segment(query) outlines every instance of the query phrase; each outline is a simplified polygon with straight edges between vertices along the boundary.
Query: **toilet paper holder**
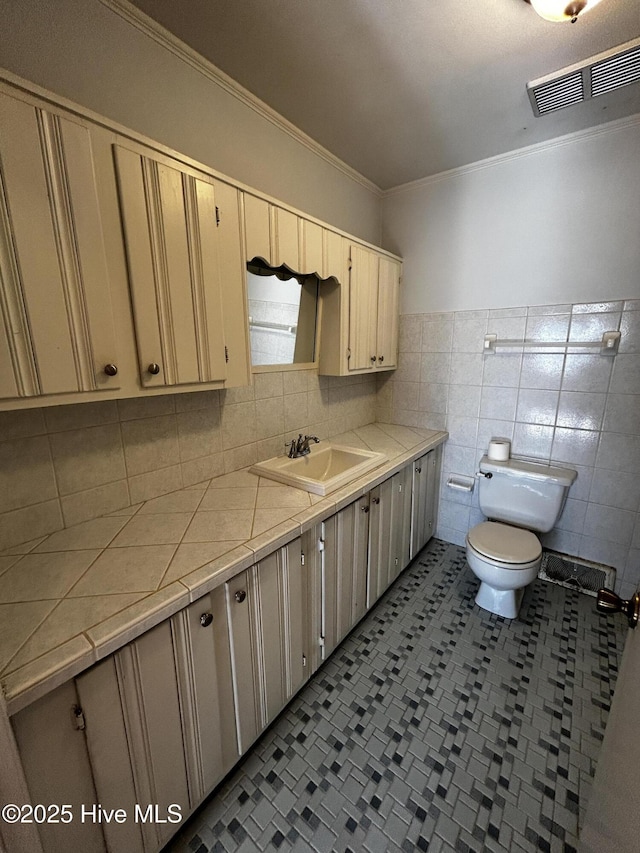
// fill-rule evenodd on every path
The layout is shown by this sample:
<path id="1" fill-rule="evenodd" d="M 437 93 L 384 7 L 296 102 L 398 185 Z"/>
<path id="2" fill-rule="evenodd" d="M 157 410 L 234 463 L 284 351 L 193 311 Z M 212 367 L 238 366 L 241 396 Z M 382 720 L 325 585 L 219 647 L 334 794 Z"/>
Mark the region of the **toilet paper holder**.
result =
<path id="1" fill-rule="evenodd" d="M 473 478 L 466 476 L 453 474 L 447 480 L 447 487 L 452 489 L 469 493 L 473 491 L 475 483 Z"/>

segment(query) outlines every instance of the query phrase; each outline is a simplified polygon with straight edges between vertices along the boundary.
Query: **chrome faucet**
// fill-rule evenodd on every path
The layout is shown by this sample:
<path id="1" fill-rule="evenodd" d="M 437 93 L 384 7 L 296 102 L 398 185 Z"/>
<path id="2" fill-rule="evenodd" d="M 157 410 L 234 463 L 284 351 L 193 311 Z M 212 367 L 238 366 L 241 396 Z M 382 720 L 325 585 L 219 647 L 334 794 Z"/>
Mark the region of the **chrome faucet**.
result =
<path id="1" fill-rule="evenodd" d="M 299 434 L 298 439 L 292 439 L 290 445 L 287 443 L 289 450 L 288 454 L 289 458 L 296 458 L 307 455 L 310 453 L 309 441 L 317 443 L 321 440 L 315 436 L 311 435 L 305 435 Z"/>

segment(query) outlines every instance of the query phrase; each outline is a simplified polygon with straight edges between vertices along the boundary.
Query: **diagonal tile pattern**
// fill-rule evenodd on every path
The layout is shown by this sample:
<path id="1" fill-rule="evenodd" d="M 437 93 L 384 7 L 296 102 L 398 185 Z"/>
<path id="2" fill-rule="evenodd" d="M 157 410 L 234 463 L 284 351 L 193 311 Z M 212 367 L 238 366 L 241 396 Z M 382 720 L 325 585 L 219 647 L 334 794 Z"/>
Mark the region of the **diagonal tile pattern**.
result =
<path id="1" fill-rule="evenodd" d="M 571 853 L 577 849 L 578 831 L 605 726 L 625 634 L 622 624 L 596 614 L 592 598 L 537 580 L 527 591 L 519 619 L 510 622 L 473 605 L 477 582 L 465 564 L 464 550 L 434 539 L 265 734 L 213 798 L 182 829 L 166 853 L 210 853 L 289 850 L 316 853 L 442 851 L 465 853 L 490 851 Z"/>
<path id="2" fill-rule="evenodd" d="M 171 615 L 187 603 L 292 539 L 340 503 L 357 497 L 368 484 L 357 481 L 325 498 L 268 481 L 244 470 L 238 470 L 103 516 L 89 520 L 0 552 L 0 602 L 8 625 L 20 620 L 19 630 L 0 630 L 0 682 L 9 703 L 19 696 L 20 706 L 29 691 L 54 674 L 63 648 L 74 649 L 73 675 L 116 647 L 119 625 L 123 644 L 150 625 L 149 618 L 156 621 Z M 385 431 L 372 424 L 360 434 L 359 428 L 336 438 L 338 443 L 350 439 L 376 451 L 376 444 L 384 445 L 390 467 L 403 464 L 401 458 L 430 448 L 447 438 L 444 433 L 386 425 Z M 396 430 L 403 440 L 392 439 Z"/>

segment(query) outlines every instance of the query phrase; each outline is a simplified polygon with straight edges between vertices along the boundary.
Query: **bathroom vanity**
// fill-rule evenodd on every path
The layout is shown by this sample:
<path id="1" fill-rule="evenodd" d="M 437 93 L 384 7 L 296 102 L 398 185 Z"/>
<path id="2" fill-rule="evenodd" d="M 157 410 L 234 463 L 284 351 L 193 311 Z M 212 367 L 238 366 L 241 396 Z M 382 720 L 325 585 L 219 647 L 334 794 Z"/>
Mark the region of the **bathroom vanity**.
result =
<path id="1" fill-rule="evenodd" d="M 45 853 L 70 850 L 148 853 L 159 849 L 220 781 L 431 537 L 437 508 L 441 447 L 448 434 L 375 423 L 340 436 L 340 443 L 383 453 L 387 461 L 324 498 L 268 480 L 244 470 L 143 504 L 136 513 L 96 520 L 120 533 L 95 559 L 103 571 L 88 571 L 68 595 L 62 594 L 52 607 L 80 625 L 89 598 L 99 607 L 103 596 L 121 596 L 122 609 L 61 643 L 55 620 L 46 620 L 25 650 L 0 675 L 17 747 L 16 763 L 23 769 L 31 804 L 67 804 L 73 821 L 38 824 L 20 829 L 33 834 L 31 850 L 40 843 Z M 100 526 L 90 522 L 52 535 L 35 546 L 36 553 L 57 554 L 60 574 L 96 542 Z M 166 527 L 188 514 L 187 532 L 169 560 L 161 545 L 145 545 L 145 530 L 153 529 L 153 516 Z M 142 596 L 131 592 L 148 586 L 150 577 L 157 588 Z M 113 818 L 93 821 L 98 807 Z M 123 809 L 128 820 L 114 820 L 115 809 Z M 251 509 L 227 510 L 235 502 Z M 243 528 L 248 512 L 254 520 Z M 25 568 L 33 554 L 24 554 Z M 79 819 L 83 805 L 88 819 Z"/>

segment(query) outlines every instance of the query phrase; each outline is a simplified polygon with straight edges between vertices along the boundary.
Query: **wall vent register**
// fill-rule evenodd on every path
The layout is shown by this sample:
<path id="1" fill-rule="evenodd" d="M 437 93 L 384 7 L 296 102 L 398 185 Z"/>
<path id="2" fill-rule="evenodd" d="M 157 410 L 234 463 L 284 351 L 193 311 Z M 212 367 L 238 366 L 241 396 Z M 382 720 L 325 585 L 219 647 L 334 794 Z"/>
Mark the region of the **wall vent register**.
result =
<path id="1" fill-rule="evenodd" d="M 579 63 L 527 84 L 527 90 L 534 114 L 538 117 L 616 90 L 628 85 L 640 82 L 640 37 Z"/>

